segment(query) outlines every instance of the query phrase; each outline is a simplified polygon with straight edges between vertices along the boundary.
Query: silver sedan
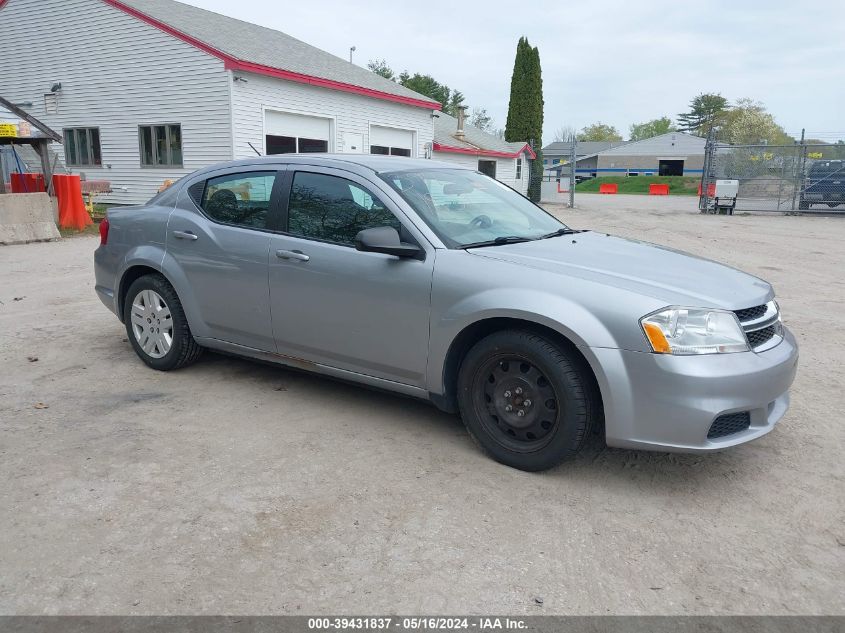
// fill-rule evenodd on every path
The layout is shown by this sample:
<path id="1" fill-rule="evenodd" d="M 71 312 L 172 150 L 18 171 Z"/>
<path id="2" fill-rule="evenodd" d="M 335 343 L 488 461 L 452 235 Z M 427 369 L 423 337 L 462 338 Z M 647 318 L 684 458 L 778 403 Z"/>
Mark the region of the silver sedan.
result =
<path id="1" fill-rule="evenodd" d="M 140 207 L 112 209 L 101 226 L 101 244 L 95 254 L 96 292 L 124 324 L 137 355 L 154 370 L 173 370 L 195 362 L 207 348 L 313 371 L 429 400 L 443 410 L 459 413 L 472 437 L 493 459 L 523 470 L 544 470 L 577 453 L 592 429 L 600 430 L 610 446 L 669 451 L 711 451 L 742 443 L 768 433 L 785 413 L 798 358 L 796 342 L 783 323 L 769 283 L 718 263 L 644 243 L 568 227 L 514 191 L 481 173 L 436 161 L 374 156 L 288 155 L 230 162 L 194 172 Z"/>

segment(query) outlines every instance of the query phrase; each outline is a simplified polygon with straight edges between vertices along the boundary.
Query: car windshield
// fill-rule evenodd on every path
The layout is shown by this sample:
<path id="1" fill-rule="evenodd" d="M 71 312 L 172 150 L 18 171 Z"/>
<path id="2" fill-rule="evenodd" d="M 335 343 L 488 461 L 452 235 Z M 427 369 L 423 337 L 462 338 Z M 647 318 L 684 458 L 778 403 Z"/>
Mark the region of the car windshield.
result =
<path id="1" fill-rule="evenodd" d="M 447 246 L 454 248 L 539 239 L 567 229 L 565 225 L 512 189 L 481 173 L 458 169 L 433 169 L 429 170 L 413 170 L 382 174 L 382 178 L 393 187 L 444 242 Z"/>

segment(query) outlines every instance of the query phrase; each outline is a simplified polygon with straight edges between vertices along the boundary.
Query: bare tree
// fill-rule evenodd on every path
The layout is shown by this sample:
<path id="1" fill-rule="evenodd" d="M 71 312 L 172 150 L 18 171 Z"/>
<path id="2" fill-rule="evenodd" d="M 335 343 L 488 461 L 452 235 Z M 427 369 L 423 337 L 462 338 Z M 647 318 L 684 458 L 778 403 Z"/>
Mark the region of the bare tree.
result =
<path id="1" fill-rule="evenodd" d="M 487 132 L 491 132 L 494 127 L 493 117 L 489 116 L 485 108 L 477 107 L 473 107 L 470 119 L 470 125 Z"/>
<path id="2" fill-rule="evenodd" d="M 555 130 L 553 137 L 554 142 L 569 142 L 574 141 L 577 137 L 576 131 L 573 127 L 569 126 L 561 126 Z"/>

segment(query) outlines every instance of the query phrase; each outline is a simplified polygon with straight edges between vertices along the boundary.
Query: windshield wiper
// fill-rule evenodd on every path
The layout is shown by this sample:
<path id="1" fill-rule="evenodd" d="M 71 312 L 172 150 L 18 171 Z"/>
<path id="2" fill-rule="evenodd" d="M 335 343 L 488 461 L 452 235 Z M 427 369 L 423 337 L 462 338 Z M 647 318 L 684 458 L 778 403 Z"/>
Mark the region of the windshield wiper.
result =
<path id="1" fill-rule="evenodd" d="M 463 249 L 493 246 L 525 242 L 534 240 L 534 238 L 515 236 L 501 236 L 491 240 L 483 241 L 461 245 L 462 250 Z"/>
<path id="2" fill-rule="evenodd" d="M 581 230 L 572 229 L 567 227 L 566 228 L 562 228 L 548 234 L 543 235 L 535 239 L 546 239 L 565 235 L 579 233 L 583 231 Z"/>

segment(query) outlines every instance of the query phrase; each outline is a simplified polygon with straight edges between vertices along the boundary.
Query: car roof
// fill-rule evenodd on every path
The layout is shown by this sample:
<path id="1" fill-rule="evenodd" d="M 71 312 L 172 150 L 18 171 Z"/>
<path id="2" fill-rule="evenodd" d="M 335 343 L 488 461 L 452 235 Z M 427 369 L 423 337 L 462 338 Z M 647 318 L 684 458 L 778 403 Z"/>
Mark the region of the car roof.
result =
<path id="1" fill-rule="evenodd" d="M 449 162 L 426 159 L 419 159 L 395 156 L 364 154 L 324 154 L 308 153 L 306 154 L 282 154 L 266 156 L 259 156 L 220 163 L 198 170 L 196 174 L 223 168 L 244 166 L 292 164 L 332 167 L 348 169 L 352 166 L 379 173 L 415 170 L 448 169 L 472 170 L 467 167 Z"/>

